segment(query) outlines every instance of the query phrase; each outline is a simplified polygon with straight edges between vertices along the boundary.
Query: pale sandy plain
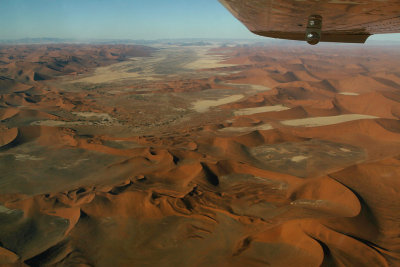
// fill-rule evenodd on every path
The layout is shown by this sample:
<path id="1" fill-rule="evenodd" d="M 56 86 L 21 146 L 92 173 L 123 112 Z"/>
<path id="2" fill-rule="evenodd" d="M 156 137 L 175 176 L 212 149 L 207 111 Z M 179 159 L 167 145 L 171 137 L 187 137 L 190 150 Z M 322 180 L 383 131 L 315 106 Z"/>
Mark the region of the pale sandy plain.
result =
<path id="1" fill-rule="evenodd" d="M 0 46 L 0 265 L 6 266 L 327 266 L 400 266 L 400 206 L 398 202 L 400 183 L 400 56 L 396 47 L 336 46 L 305 47 L 301 45 L 287 46 L 221 45 L 199 46 L 157 44 L 153 47 L 125 45 L 61 45 Z"/>

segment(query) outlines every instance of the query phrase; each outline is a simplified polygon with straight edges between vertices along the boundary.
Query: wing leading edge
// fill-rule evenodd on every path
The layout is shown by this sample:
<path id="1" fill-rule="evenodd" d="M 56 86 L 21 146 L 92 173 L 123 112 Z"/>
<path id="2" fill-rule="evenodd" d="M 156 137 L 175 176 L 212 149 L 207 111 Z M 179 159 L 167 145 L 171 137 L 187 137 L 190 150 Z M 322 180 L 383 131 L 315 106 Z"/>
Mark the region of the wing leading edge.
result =
<path id="1" fill-rule="evenodd" d="M 313 44 L 309 39 L 312 32 L 318 39 L 318 41 L 329 42 L 364 43 L 370 35 L 384 33 L 400 33 L 400 0 L 219 0 L 228 10 L 252 32 L 259 35 L 268 37 L 293 40 L 306 40 Z M 320 18 L 322 23 L 319 29 L 314 27 L 314 21 L 310 21 L 316 16 Z"/>

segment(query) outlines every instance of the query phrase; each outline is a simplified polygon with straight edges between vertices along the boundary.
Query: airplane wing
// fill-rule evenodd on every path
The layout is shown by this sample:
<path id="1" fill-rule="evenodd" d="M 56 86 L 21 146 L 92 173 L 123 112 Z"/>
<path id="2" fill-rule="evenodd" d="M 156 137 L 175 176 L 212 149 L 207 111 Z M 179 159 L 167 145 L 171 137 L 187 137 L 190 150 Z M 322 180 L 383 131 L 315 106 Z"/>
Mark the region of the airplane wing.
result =
<path id="1" fill-rule="evenodd" d="M 369 36 L 373 34 L 388 33 L 400 33 L 400 0 L 219 0 L 227 9 L 253 33 L 263 36 L 283 39 L 296 40 L 306 40 L 311 44 L 315 44 L 319 41 L 330 42 L 364 43 Z"/>

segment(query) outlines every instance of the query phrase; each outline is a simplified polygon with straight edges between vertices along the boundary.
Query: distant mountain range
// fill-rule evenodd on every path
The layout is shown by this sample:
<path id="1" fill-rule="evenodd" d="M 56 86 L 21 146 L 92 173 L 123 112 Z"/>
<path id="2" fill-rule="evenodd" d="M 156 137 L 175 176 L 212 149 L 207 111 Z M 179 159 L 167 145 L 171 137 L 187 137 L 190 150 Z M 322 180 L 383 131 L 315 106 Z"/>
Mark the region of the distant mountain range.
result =
<path id="1" fill-rule="evenodd" d="M 135 44 L 144 45 L 161 44 L 185 46 L 204 46 L 211 45 L 216 43 L 220 44 L 241 44 L 262 45 L 274 43 L 275 44 L 290 44 L 292 45 L 301 44 L 301 42 L 293 41 L 289 41 L 270 38 L 239 39 L 164 39 L 146 40 L 124 39 L 85 39 L 41 37 L 39 38 L 4 39 L 0 39 L 0 44 L 52 44 L 62 43 L 97 44 Z M 380 45 L 391 45 L 400 43 L 400 38 L 399 40 L 392 38 L 386 40 L 384 35 L 376 37 L 370 37 L 370 40 L 367 40 L 367 44 Z"/>
<path id="2" fill-rule="evenodd" d="M 187 46 L 203 46 L 210 45 L 216 42 L 251 42 L 260 41 L 260 39 L 253 40 L 249 39 L 243 40 L 245 39 L 168 39 L 146 40 L 122 39 L 84 39 L 62 38 L 54 38 L 43 37 L 39 38 L 32 38 L 10 39 L 0 39 L 0 44 L 34 44 L 57 43 L 80 43 L 103 44 L 140 44 L 144 45 L 148 44 L 157 44 L 161 43 L 178 45 Z"/>

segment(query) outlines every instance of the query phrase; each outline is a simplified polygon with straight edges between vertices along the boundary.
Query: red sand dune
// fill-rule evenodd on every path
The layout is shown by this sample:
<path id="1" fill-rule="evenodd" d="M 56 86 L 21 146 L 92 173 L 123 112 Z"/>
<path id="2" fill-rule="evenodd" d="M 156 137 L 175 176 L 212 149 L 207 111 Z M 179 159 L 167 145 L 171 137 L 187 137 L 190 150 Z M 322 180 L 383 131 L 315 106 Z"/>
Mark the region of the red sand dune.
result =
<path id="1" fill-rule="evenodd" d="M 210 50 L 210 55 L 224 55 L 224 63 L 238 65 L 192 71 L 185 70 L 161 59 L 157 65 L 147 65 L 146 57 L 161 52 L 148 47 L 117 45 L 40 45 L 0 46 L 0 265 L 9 266 L 354 266 L 398 266 L 400 262 L 400 207 L 396 201 L 399 197 L 400 157 L 400 73 L 398 48 L 323 47 L 319 48 L 289 47 L 222 47 Z M 172 75 L 158 73 L 146 80 L 119 80 L 101 84 L 71 84 L 71 76 L 83 74 L 87 77 L 96 77 L 94 68 L 120 62 L 135 63 L 130 57 L 143 57 L 143 67 L 168 67 Z M 192 104 L 198 101 L 215 101 L 237 95 L 237 101 L 214 106 L 201 113 L 195 111 Z M 277 105 L 277 110 L 262 108 Z"/>

